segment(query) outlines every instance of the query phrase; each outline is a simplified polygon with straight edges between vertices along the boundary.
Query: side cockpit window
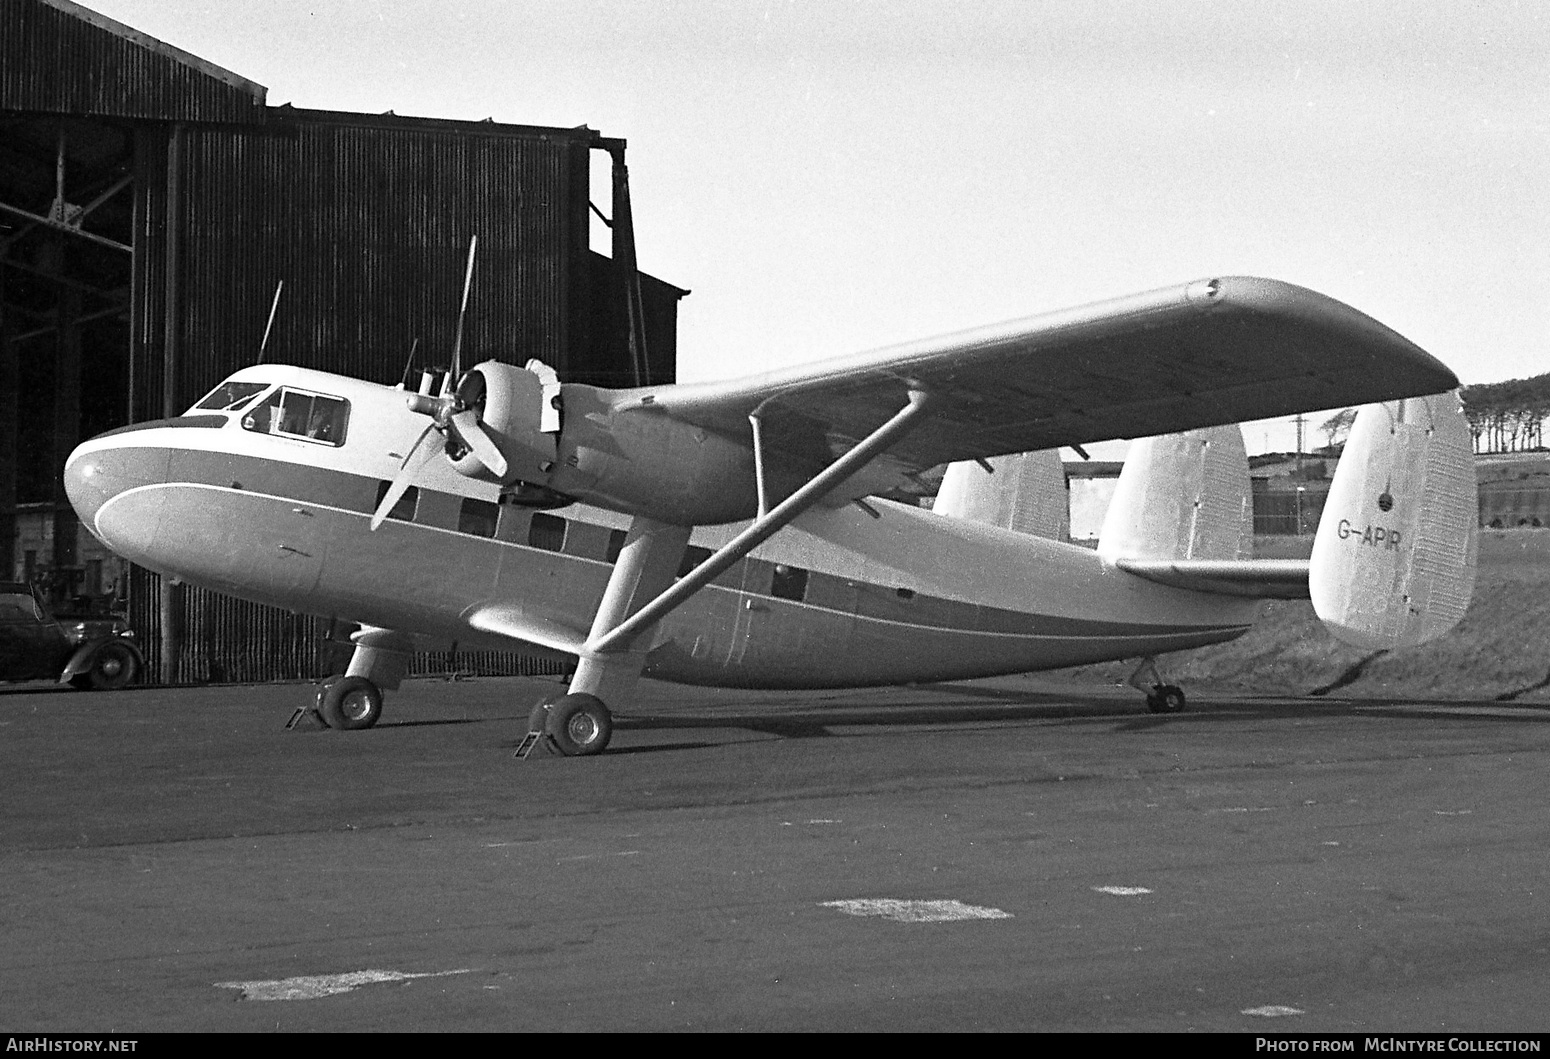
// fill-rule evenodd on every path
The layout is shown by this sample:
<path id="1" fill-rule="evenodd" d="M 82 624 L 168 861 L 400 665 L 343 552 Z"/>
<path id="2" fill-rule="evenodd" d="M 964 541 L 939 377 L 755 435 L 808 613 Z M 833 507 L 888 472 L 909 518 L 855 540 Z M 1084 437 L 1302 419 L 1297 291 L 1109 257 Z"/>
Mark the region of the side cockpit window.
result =
<path id="1" fill-rule="evenodd" d="M 341 398 L 283 387 L 243 416 L 243 429 L 338 446 L 344 443 L 349 415 L 349 402 Z"/>
<path id="2" fill-rule="evenodd" d="M 234 381 L 228 380 L 219 386 L 199 402 L 194 408 L 199 410 L 238 411 L 260 393 L 269 387 L 270 383 Z"/>

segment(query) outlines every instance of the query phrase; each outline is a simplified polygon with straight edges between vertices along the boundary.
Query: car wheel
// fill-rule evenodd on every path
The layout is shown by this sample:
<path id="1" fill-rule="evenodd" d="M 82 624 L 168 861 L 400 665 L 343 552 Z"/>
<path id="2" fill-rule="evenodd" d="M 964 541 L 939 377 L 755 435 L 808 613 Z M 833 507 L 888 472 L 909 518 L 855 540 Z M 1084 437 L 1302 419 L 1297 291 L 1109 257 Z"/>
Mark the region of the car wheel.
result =
<path id="1" fill-rule="evenodd" d="M 76 688 L 86 690 L 115 690 L 125 687 L 133 681 L 137 672 L 137 661 L 133 652 L 121 643 L 109 642 L 104 644 L 91 656 L 89 668 L 85 672 L 72 677 L 70 682 Z"/>

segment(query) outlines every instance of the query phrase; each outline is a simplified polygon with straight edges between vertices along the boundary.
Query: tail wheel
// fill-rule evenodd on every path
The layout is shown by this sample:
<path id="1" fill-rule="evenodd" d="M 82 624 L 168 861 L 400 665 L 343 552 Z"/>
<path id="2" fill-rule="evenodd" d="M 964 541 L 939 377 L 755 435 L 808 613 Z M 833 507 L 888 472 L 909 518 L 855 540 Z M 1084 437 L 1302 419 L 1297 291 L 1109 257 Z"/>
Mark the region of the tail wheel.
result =
<path id="1" fill-rule="evenodd" d="M 341 730 L 361 730 L 374 726 L 380 718 L 383 704 L 383 693 L 370 679 L 357 676 L 347 676 L 324 686 L 321 693 L 318 708 L 328 727 Z"/>
<path id="2" fill-rule="evenodd" d="M 134 680 L 137 670 L 137 661 L 133 651 L 121 643 L 109 642 L 102 645 L 92 656 L 88 670 L 71 678 L 70 683 L 78 689 L 103 690 L 115 690 L 125 687 Z"/>
<path id="3" fill-rule="evenodd" d="M 549 706 L 545 732 L 564 756 L 589 756 L 602 752 L 610 741 L 612 730 L 612 716 L 602 701 L 590 694 L 579 693 L 564 695 Z"/>

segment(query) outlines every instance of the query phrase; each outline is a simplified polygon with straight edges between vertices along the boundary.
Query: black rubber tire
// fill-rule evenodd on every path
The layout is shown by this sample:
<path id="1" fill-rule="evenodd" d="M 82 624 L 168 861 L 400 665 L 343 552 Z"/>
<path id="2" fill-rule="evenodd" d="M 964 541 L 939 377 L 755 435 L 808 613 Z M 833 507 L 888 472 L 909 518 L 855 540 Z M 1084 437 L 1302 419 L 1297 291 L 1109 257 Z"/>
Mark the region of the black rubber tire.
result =
<path id="1" fill-rule="evenodd" d="M 1151 712 L 1162 714 L 1179 713 L 1184 711 L 1187 705 L 1186 697 L 1182 689 L 1177 686 L 1169 685 L 1157 686 L 1151 695 L 1147 696 L 1147 705 Z"/>
<path id="2" fill-rule="evenodd" d="M 133 651 L 125 645 L 111 641 L 101 645 L 91 657 L 89 670 L 71 678 L 70 682 L 75 688 L 83 690 L 115 690 L 123 688 L 132 682 L 137 674 L 137 661 Z"/>
<path id="3" fill-rule="evenodd" d="M 327 718 L 323 713 L 323 704 L 325 696 L 332 685 L 343 679 L 342 675 L 336 674 L 325 677 L 317 688 L 312 711 L 325 729 L 331 727 Z"/>
<path id="4" fill-rule="evenodd" d="M 566 756 L 588 756 L 601 753 L 610 741 L 612 730 L 611 714 L 601 700 L 589 694 L 579 693 L 562 696 L 549 707 L 545 731 L 557 750 Z"/>
<path id="5" fill-rule="evenodd" d="M 324 685 L 319 698 L 319 713 L 329 727 L 339 730 L 361 730 L 373 727 L 381 717 L 383 702 L 383 693 L 370 679 L 357 676 L 347 676 Z"/>

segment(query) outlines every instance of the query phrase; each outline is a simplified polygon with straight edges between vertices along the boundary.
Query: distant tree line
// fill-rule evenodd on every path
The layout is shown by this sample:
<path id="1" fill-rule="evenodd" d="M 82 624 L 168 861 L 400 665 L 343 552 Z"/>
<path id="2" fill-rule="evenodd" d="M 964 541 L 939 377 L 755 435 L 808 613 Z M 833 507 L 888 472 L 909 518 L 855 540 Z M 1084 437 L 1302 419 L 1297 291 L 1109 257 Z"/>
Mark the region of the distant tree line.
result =
<path id="1" fill-rule="evenodd" d="M 1544 448 L 1543 423 L 1550 414 L 1550 372 L 1530 378 L 1467 386 L 1462 389 L 1464 407 L 1473 435 L 1475 452 L 1510 452 Z"/>
<path id="2" fill-rule="evenodd" d="M 1462 397 L 1476 452 L 1511 452 L 1544 449 L 1543 429 L 1545 420 L 1550 417 L 1550 372 L 1536 377 L 1462 387 Z M 1325 453 L 1335 455 L 1343 449 L 1357 410 L 1346 408 L 1335 413 L 1318 427 L 1326 439 Z"/>

